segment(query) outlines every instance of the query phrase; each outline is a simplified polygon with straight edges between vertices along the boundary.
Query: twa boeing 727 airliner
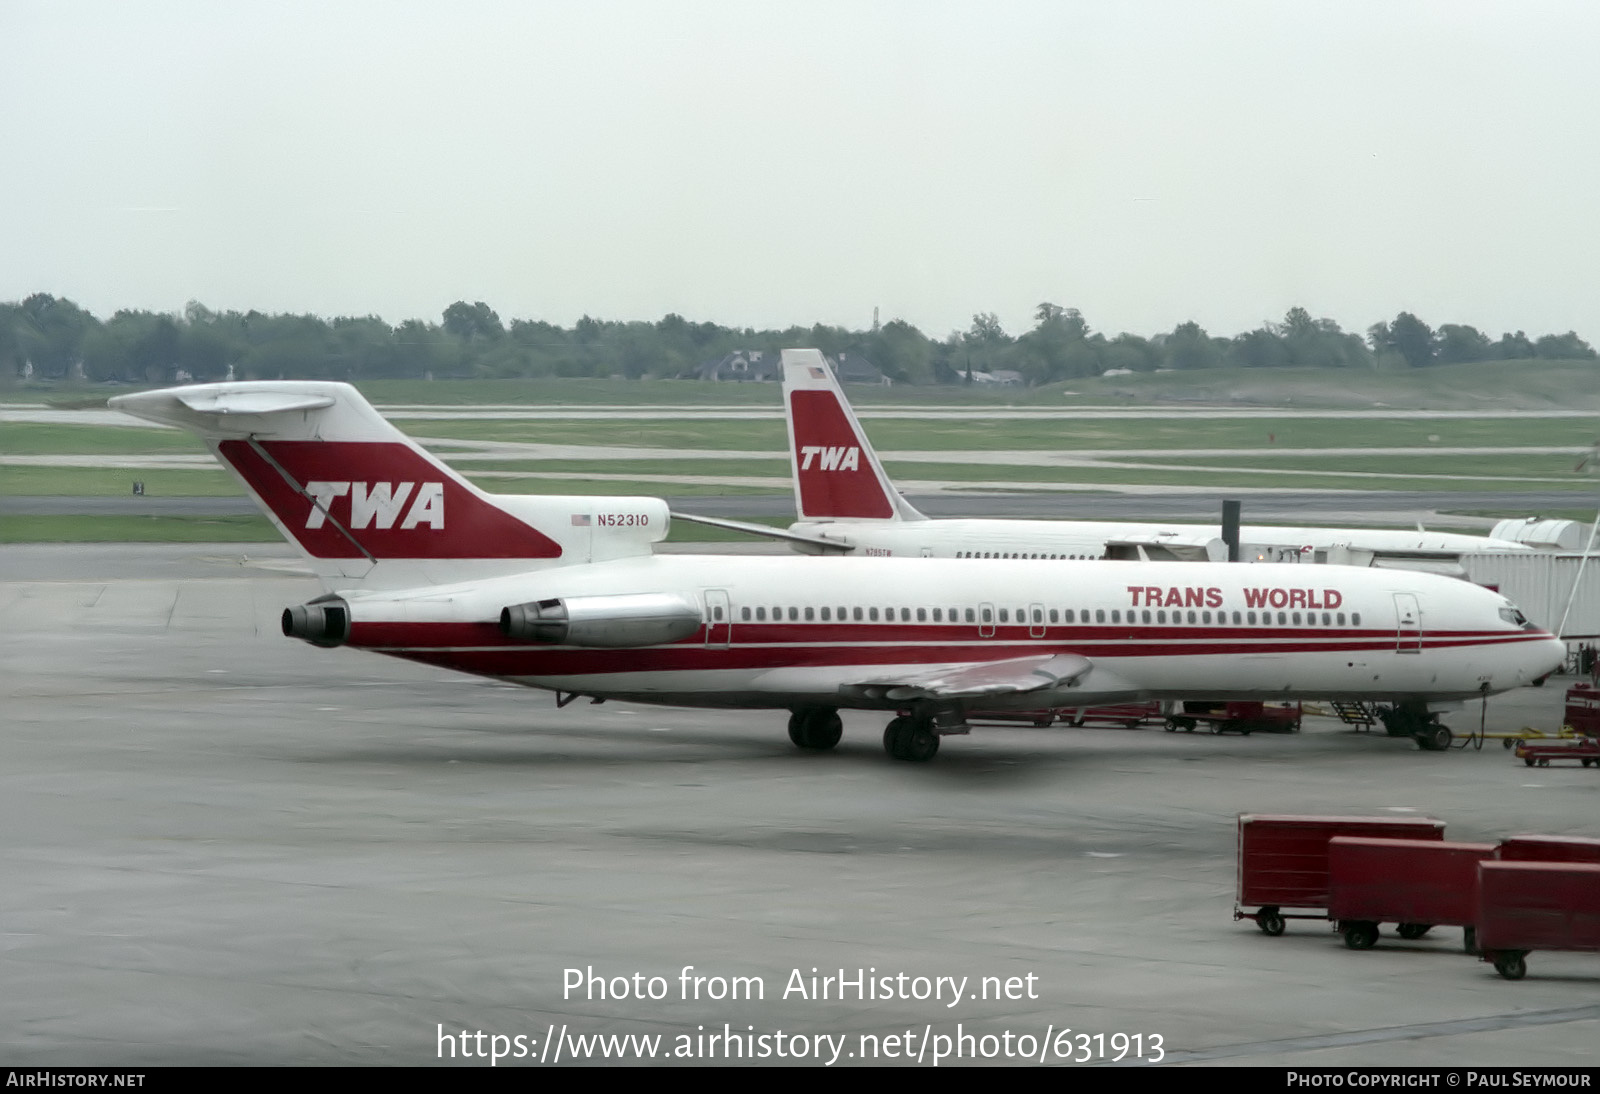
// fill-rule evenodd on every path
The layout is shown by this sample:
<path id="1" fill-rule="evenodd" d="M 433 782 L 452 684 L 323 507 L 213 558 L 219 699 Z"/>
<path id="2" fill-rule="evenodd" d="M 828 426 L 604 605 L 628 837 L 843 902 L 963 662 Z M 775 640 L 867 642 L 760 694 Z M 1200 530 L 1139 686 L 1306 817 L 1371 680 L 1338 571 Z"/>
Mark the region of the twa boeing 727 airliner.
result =
<path id="1" fill-rule="evenodd" d="M 1131 558 L 1227 561 L 1220 526 L 1174 523 L 1004 519 L 929 519 L 912 507 L 891 483 L 830 368 L 816 349 L 783 351 L 784 389 L 798 520 L 783 536 L 802 550 L 975 559 L 1042 558 L 1046 559 Z M 1463 534 L 1383 529 L 1245 526 L 1239 532 L 1246 561 L 1324 561 L 1341 558 L 1351 563 L 1425 568 L 1450 568 L 1463 552 L 1529 553 L 1529 545 L 1507 539 Z M 769 528 L 729 521 L 706 520 L 756 534 L 774 535 Z"/>
<path id="2" fill-rule="evenodd" d="M 1565 648 L 1494 592 L 1436 575 L 1336 567 L 1191 565 L 1175 563 L 1005 561 L 983 567 L 950 560 L 654 555 L 669 526 L 666 504 L 652 497 L 495 496 L 479 490 L 392 427 L 349 385 L 315 382 L 248 382 L 183 387 L 115 397 L 118 411 L 199 433 L 288 539 L 303 551 L 328 592 L 283 612 L 283 633 L 322 647 L 352 647 L 553 691 L 562 705 L 577 696 L 686 706 L 787 709 L 791 739 L 802 749 L 827 750 L 841 738 L 841 708 L 891 714 L 883 744 L 896 759 L 926 760 L 943 735 L 967 732 L 966 709 L 1024 709 L 1157 698 L 1387 698 L 1413 713 L 1426 748 L 1448 743 L 1449 731 L 1430 717 L 1444 706 L 1526 684 L 1561 664 Z"/>

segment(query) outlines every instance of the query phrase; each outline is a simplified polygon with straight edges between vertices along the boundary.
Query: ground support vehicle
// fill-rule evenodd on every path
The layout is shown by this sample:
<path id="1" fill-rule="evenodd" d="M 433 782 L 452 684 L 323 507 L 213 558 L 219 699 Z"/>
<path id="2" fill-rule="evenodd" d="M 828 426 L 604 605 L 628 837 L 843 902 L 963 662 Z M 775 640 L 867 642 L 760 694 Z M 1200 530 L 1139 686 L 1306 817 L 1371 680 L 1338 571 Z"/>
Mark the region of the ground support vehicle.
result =
<path id="1" fill-rule="evenodd" d="M 1517 745 L 1514 754 L 1528 766 L 1548 766 L 1551 761 L 1578 761 L 1584 766 L 1600 765 L 1600 741 L 1588 737 L 1569 742 L 1527 742 Z"/>
<path id="2" fill-rule="evenodd" d="M 1282 935 L 1288 919 L 1327 919 L 1328 902 L 1328 843 L 1335 836 L 1442 841 L 1446 823 L 1426 818 L 1241 814 L 1238 819 L 1238 871 L 1234 919 L 1252 919 L 1265 934 Z"/>
<path id="3" fill-rule="evenodd" d="M 1497 856 L 1500 861 L 1576 862 L 1600 865 L 1600 839 L 1566 836 L 1532 835 L 1519 835 L 1502 839 Z"/>
<path id="4" fill-rule="evenodd" d="M 1486 861 L 1479 864 L 1477 934 L 1482 959 L 1491 963 L 1503 978 L 1517 980 L 1525 976 L 1527 954 L 1536 950 L 1600 951 L 1600 864 L 1561 862 Z"/>
<path id="5" fill-rule="evenodd" d="M 1221 703 L 1184 701 L 1181 711 L 1175 711 L 1166 718 L 1165 726 L 1168 731 L 1191 731 L 1199 725 L 1207 726 L 1213 733 L 1236 732 L 1247 735 L 1253 732 L 1298 732 L 1301 726 L 1302 708 L 1300 703 L 1277 704 L 1254 701 L 1232 701 Z"/>
<path id="6" fill-rule="evenodd" d="M 1458 926 L 1464 928 L 1464 950 L 1474 952 L 1477 871 L 1479 863 L 1496 855 L 1496 844 L 1335 836 L 1328 842 L 1329 914 L 1349 949 L 1369 949 L 1378 941 L 1380 923 L 1396 922 L 1401 939 L 1418 940 L 1436 925 Z"/>

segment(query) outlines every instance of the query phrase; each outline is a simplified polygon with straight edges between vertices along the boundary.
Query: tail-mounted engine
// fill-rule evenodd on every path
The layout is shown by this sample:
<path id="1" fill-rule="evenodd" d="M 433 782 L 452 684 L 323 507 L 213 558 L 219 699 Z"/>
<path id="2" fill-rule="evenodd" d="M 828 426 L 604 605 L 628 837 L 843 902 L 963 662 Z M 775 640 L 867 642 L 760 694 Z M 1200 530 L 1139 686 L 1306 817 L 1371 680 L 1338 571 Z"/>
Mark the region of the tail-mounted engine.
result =
<path id="1" fill-rule="evenodd" d="M 342 598 L 330 596 L 314 600 L 304 605 L 288 608 L 282 612 L 281 627 L 284 636 L 298 638 L 320 647 L 335 647 L 344 644 L 350 636 L 350 612 L 348 604 Z"/>
<path id="2" fill-rule="evenodd" d="M 500 614 L 500 629 L 506 636 L 532 642 L 593 647 L 622 648 L 670 643 L 693 635 L 701 627 L 702 615 L 697 599 L 686 595 L 654 593 L 548 599 L 505 607 Z"/>

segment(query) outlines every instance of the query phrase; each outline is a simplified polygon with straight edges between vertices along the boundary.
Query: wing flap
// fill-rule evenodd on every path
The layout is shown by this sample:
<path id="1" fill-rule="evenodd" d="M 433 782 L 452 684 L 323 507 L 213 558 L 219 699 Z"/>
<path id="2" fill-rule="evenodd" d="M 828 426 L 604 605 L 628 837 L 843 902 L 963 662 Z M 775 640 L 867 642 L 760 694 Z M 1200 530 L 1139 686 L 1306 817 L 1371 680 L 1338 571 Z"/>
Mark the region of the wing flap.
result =
<path id="1" fill-rule="evenodd" d="M 973 698 L 992 695 L 1022 693 L 1070 686 L 1090 670 L 1093 662 L 1077 653 L 1035 656 L 998 661 L 949 665 L 929 670 L 865 679 L 843 685 L 840 690 L 870 698 L 894 701 L 928 699 L 939 700 Z"/>

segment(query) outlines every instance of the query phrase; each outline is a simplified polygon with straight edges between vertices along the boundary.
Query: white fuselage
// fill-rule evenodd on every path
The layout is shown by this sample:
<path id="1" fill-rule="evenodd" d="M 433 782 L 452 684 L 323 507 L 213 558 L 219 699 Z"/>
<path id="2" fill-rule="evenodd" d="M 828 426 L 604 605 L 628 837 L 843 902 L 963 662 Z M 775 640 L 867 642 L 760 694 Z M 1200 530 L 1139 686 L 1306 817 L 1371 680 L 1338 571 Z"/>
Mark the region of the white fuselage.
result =
<path id="1" fill-rule="evenodd" d="M 1205 559 L 1208 546 L 1214 556 L 1221 548 L 1221 525 L 1136 522 L 958 518 L 918 520 L 809 520 L 790 525 L 790 531 L 851 545 L 864 554 L 938 558 L 1099 559 L 1105 556 L 1108 543 L 1147 544 L 1151 557 L 1157 557 L 1165 540 L 1176 551 L 1194 552 Z M 1329 549 L 1344 548 L 1377 554 L 1457 556 L 1466 552 L 1529 553 L 1533 548 L 1513 541 L 1465 534 L 1384 529 L 1254 526 L 1240 528 L 1241 562 L 1325 561 Z"/>
<path id="2" fill-rule="evenodd" d="M 1503 597 L 1486 589 L 1436 575 L 1335 566 L 1194 566 L 1182 563 L 1001 561 L 982 567 L 963 560 L 688 556 L 653 556 L 404 592 L 348 591 L 351 646 L 554 690 L 690 706 L 794 707 L 807 704 L 887 709 L 896 703 L 851 696 L 847 689 L 865 679 L 1030 656 L 1071 652 L 1093 664 L 1071 687 L 984 699 L 985 709 L 1070 705 L 1138 698 L 1360 698 L 1446 702 L 1519 687 L 1551 672 L 1565 657 L 1562 643 L 1523 623 Z M 694 634 L 671 643 L 624 649 L 542 644 L 505 637 L 495 624 L 503 608 L 527 602 L 651 593 L 679 594 L 699 605 L 703 617 Z"/>

